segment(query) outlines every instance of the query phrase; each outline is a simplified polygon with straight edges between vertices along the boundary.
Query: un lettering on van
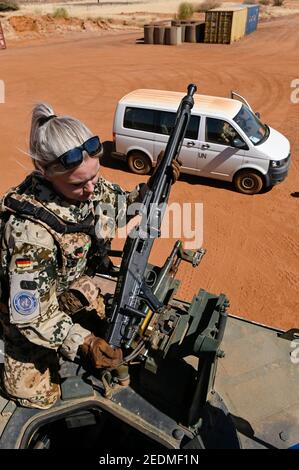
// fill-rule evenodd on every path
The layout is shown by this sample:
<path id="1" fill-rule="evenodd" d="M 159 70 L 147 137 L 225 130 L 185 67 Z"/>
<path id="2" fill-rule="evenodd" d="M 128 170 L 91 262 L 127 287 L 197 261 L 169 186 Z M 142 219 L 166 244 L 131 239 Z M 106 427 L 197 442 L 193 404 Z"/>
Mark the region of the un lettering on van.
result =
<path id="1" fill-rule="evenodd" d="M 0 104 L 4 104 L 5 102 L 5 85 L 3 80 L 0 80 Z"/>
<path id="2" fill-rule="evenodd" d="M 291 102 L 294 104 L 298 104 L 299 102 L 299 79 L 293 79 L 291 83 L 291 88 L 295 88 L 294 89 L 291 93 Z"/>

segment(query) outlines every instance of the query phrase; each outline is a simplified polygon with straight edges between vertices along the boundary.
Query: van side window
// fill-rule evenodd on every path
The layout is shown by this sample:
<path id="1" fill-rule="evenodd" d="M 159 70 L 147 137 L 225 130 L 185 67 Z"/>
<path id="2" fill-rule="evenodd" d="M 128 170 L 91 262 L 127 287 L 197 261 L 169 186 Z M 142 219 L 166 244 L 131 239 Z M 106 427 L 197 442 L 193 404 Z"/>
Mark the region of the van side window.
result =
<path id="1" fill-rule="evenodd" d="M 128 107 L 125 109 L 124 122 L 124 127 L 134 129 L 151 132 L 155 132 L 155 126 L 154 122 L 155 116 L 155 111 L 150 109 L 136 108 Z"/>
<path id="2" fill-rule="evenodd" d="M 176 114 L 172 112 L 160 111 L 158 120 L 157 124 L 157 128 L 156 132 L 160 134 L 169 135 L 174 127 Z M 200 121 L 200 117 L 192 115 L 190 119 L 185 138 L 194 139 L 198 139 L 198 134 Z"/>
<path id="3" fill-rule="evenodd" d="M 206 141 L 209 142 L 220 144 L 228 146 L 233 146 L 233 139 L 238 138 L 243 141 L 243 140 L 234 128 L 227 122 L 223 120 L 212 118 L 206 118 Z"/>

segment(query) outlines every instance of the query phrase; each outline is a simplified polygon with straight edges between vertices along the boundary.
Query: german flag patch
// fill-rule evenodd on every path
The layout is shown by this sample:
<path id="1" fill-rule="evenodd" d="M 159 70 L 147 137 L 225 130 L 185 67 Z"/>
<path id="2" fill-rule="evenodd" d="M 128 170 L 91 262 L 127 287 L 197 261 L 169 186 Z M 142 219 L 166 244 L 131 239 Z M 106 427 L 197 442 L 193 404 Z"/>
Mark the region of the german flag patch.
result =
<path id="1" fill-rule="evenodd" d="M 19 269 L 31 269 L 33 265 L 33 261 L 27 258 L 19 258 L 17 259 L 16 260 L 16 267 Z"/>

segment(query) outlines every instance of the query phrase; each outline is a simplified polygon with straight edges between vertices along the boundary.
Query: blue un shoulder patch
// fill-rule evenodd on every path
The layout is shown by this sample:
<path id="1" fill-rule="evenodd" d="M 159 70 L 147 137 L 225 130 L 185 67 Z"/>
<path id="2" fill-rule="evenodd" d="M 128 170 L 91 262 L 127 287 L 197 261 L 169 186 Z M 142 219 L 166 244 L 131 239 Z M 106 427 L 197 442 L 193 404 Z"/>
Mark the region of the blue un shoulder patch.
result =
<path id="1" fill-rule="evenodd" d="M 10 297 L 9 301 L 10 317 L 11 324 L 26 323 L 30 322 L 40 315 L 40 295 L 38 287 L 37 274 L 34 272 L 26 272 L 18 273 L 11 273 L 10 278 Z"/>
<path id="2" fill-rule="evenodd" d="M 36 311 L 38 304 L 38 302 L 34 294 L 25 291 L 21 291 L 14 296 L 13 300 L 13 304 L 15 309 L 19 314 L 24 315 L 30 315 Z"/>

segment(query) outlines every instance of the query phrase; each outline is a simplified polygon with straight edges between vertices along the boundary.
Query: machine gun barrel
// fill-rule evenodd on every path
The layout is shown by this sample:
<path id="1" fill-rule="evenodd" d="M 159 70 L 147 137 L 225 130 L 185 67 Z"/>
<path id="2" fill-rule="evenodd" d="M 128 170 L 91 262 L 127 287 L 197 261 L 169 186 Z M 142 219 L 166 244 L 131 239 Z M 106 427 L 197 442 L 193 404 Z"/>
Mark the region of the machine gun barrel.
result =
<path id="1" fill-rule="evenodd" d="M 144 196 L 142 211 L 143 215 L 141 223 L 130 232 L 125 242 L 120 270 L 113 300 L 107 311 L 108 325 L 106 332 L 106 341 L 114 347 L 128 346 L 144 315 L 144 311 L 147 306 L 156 311 L 163 306 L 146 284 L 144 276 L 151 250 L 155 239 L 159 236 L 161 224 L 168 200 L 172 182 L 172 161 L 178 157 L 185 135 L 191 115 L 191 110 L 194 104 L 193 96 L 197 89 L 195 85 L 189 84 L 187 95 L 182 99 L 177 112 L 174 128 L 169 138 L 163 158 L 155 173 L 150 187 Z"/>

